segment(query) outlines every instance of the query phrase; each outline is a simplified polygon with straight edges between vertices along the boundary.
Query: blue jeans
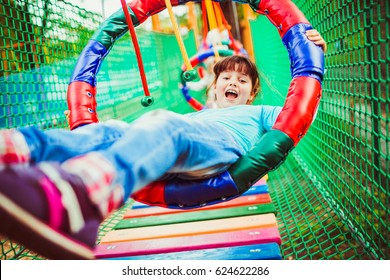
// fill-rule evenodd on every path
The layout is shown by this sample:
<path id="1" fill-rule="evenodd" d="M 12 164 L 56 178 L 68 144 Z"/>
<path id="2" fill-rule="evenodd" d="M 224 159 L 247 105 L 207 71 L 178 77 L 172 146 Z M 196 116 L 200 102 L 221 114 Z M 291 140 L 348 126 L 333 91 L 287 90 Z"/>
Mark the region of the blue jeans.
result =
<path id="1" fill-rule="evenodd" d="M 123 186 L 125 199 L 133 192 L 152 182 L 162 178 L 167 175 L 172 174 L 188 179 L 210 177 L 225 170 L 241 156 L 243 152 L 229 131 L 219 124 L 199 121 L 172 112 L 161 110 L 156 110 L 146 114 L 134 122 L 129 124 L 119 121 L 112 121 L 84 126 L 71 131 L 59 129 L 42 131 L 34 127 L 19 128 L 19 130 L 24 136 L 30 149 L 32 162 L 52 161 L 63 162 L 71 158 L 93 152 L 97 152 L 104 156 L 113 166 L 117 172 L 116 183 Z"/>

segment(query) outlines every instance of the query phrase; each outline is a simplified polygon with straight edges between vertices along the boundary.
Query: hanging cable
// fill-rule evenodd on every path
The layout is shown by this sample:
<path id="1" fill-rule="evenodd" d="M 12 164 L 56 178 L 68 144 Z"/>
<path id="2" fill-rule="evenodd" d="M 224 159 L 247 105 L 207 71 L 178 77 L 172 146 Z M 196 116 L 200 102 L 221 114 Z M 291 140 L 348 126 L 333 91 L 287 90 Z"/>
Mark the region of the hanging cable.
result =
<path id="1" fill-rule="evenodd" d="M 215 7 L 218 11 L 218 12 L 221 16 L 222 22 L 228 32 L 229 36 L 229 40 L 230 39 L 232 43 L 231 46 L 235 51 L 237 53 L 241 52 L 240 51 L 239 47 L 238 47 L 236 42 L 230 29 L 231 29 L 230 26 L 227 21 L 223 13 L 221 8 L 220 3 L 214 3 L 219 5 L 215 5 Z"/>
<path id="2" fill-rule="evenodd" d="M 220 45 L 220 41 L 219 32 L 218 28 L 217 23 L 215 12 L 213 4 L 211 0 L 205 0 L 205 5 L 206 7 L 210 31 L 212 32 L 213 30 L 218 32 L 218 34 L 219 42 L 215 43 L 213 39 L 212 42 L 212 47 L 214 51 L 215 62 L 220 60 L 220 57 L 218 51 L 215 46 Z"/>
<path id="3" fill-rule="evenodd" d="M 206 39 L 208 32 L 210 29 L 208 23 L 207 16 L 207 12 L 206 8 L 205 3 L 206 2 L 202 1 L 202 14 L 203 32 L 203 46 L 206 50 L 208 48 L 207 44 Z"/>
<path id="4" fill-rule="evenodd" d="M 186 69 L 186 70 L 183 74 L 183 79 L 187 81 L 190 81 L 195 79 L 197 75 L 197 73 L 193 68 L 191 64 L 190 60 L 186 51 L 182 37 L 174 14 L 170 0 L 165 0 L 165 2 L 170 18 L 174 31 L 184 62 Z"/>
<path id="5" fill-rule="evenodd" d="M 138 65 L 140 73 L 142 84 L 144 91 L 145 96 L 141 99 L 141 104 L 146 107 L 151 105 L 154 103 L 154 99 L 150 95 L 150 94 L 147 83 L 146 76 L 143 63 L 141 54 L 140 49 L 132 20 L 126 4 L 125 0 L 121 0 L 121 2 L 124 13 L 128 27 L 134 47 Z"/>
<path id="6" fill-rule="evenodd" d="M 220 30 L 223 26 L 224 28 L 223 19 L 222 21 L 223 14 L 220 5 L 220 3 L 216 2 L 212 2 L 214 10 L 216 21 L 217 26 Z"/>

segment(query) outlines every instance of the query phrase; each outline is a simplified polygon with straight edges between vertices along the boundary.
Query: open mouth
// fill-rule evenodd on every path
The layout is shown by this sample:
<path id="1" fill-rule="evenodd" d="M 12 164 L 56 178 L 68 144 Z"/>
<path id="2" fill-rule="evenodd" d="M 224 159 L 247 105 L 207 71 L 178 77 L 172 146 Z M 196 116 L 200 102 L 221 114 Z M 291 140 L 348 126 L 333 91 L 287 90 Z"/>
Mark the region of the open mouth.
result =
<path id="1" fill-rule="evenodd" d="M 229 100 L 233 100 L 237 98 L 238 97 L 238 93 L 234 90 L 227 90 L 225 93 L 225 97 Z"/>

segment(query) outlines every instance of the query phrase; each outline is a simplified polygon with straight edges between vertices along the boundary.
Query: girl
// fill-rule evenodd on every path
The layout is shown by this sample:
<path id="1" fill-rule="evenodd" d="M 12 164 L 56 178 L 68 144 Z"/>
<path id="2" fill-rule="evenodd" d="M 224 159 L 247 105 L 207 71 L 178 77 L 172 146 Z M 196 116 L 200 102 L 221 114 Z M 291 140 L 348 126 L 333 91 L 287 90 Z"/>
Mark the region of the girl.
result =
<path id="1" fill-rule="evenodd" d="M 100 222 L 112 211 L 120 207 L 131 194 L 150 183 L 167 176 L 173 176 L 185 179 L 209 178 L 224 171 L 241 156 L 250 150 L 253 145 L 272 127 L 281 109 L 281 107 L 236 105 L 248 100 L 253 100 L 256 95 L 258 86 L 258 73 L 255 65 L 247 58 L 240 56 L 232 56 L 219 61 L 214 68 L 216 78 L 213 86 L 218 99 L 227 108 L 204 110 L 199 112 L 182 115 L 163 110 L 152 111 L 130 124 L 119 121 L 110 121 L 106 123 L 98 123 L 80 127 L 72 132 L 59 129 L 44 131 L 31 127 L 0 131 L 0 163 L 3 167 L 0 173 L 0 215 L 1 219 L 0 232 L 5 234 L 46 257 L 70 259 L 81 258 L 93 258 L 92 249 L 95 243 Z"/>

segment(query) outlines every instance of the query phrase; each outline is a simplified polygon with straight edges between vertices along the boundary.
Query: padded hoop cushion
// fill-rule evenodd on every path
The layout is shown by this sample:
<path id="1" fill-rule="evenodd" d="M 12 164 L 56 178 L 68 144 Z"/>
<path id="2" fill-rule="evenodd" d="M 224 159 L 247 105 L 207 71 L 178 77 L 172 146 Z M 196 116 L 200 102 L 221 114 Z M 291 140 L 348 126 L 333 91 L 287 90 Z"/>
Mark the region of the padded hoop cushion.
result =
<path id="1" fill-rule="evenodd" d="M 225 172 L 210 179 L 190 182 L 182 180 L 159 182 L 159 190 L 155 189 L 145 188 L 132 195 L 135 200 L 141 196 L 144 203 L 174 208 L 178 207 L 185 208 L 201 207 L 208 204 L 218 203 L 237 196 L 249 189 L 259 179 L 282 164 L 291 150 L 295 147 L 305 134 L 313 121 L 321 98 L 321 85 L 324 69 L 324 55 L 322 49 L 307 39 L 305 32 L 312 28 L 300 10 L 290 0 L 264 0 L 262 1 L 249 1 L 250 6 L 258 12 L 267 16 L 272 23 L 277 27 L 280 35 L 289 53 L 292 78 L 285 103 L 272 129 L 264 135 L 251 151 L 242 157 Z M 213 188 L 214 197 L 206 196 L 204 190 L 208 188 Z M 194 187 L 194 183 L 198 184 L 199 188 Z M 174 194 L 170 191 L 175 188 Z M 220 188 L 216 192 L 215 188 Z M 232 188 L 237 190 L 232 192 Z M 158 193 L 159 197 L 154 196 Z"/>
<path id="2" fill-rule="evenodd" d="M 278 167 L 306 133 L 314 119 L 321 97 L 321 84 L 324 68 L 324 55 L 322 49 L 309 41 L 305 35 L 305 31 L 312 28 L 302 12 L 289 0 L 237 0 L 236 2 L 248 3 L 256 12 L 263 14 L 276 26 L 283 41 L 289 53 L 291 64 L 292 79 L 283 108 L 272 129 L 264 135 L 251 151 L 242 157 L 224 173 L 206 180 L 191 181 L 179 180 L 159 182 L 145 188 L 132 195 L 135 200 L 139 198 L 142 202 L 167 207 L 191 208 L 219 202 L 236 197 L 247 190 L 251 185 L 270 171 Z M 95 97 L 96 93 L 96 77 L 101 63 L 117 40 L 129 30 L 126 21 L 122 8 L 106 20 L 95 33 L 81 54 L 74 70 L 68 89 L 68 107 L 71 111 L 70 120 L 71 129 L 83 124 L 98 122 Z M 131 0 L 127 5 L 134 27 L 144 22 L 148 17 L 165 9 L 165 0 L 151 0 L 147 1 Z M 173 7 L 190 1 L 187 0 L 172 0 Z"/>

